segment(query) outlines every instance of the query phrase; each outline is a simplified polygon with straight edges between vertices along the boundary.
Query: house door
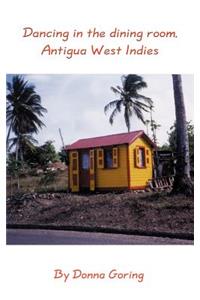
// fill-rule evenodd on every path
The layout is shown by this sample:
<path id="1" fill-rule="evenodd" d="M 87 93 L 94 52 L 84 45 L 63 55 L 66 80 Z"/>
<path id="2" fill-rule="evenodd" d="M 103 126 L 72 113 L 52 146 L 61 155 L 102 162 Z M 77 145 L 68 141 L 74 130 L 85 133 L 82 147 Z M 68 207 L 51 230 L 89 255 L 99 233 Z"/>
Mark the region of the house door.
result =
<path id="1" fill-rule="evenodd" d="M 89 174 L 90 186 L 90 190 L 93 191 L 95 190 L 95 176 L 96 178 L 95 171 L 95 152 L 94 150 L 90 150 L 89 154 L 90 156 L 90 169 Z"/>
<path id="2" fill-rule="evenodd" d="M 82 150 L 80 153 L 80 188 L 85 189 L 89 189 L 90 183 L 90 161 L 89 150 Z"/>
<path id="3" fill-rule="evenodd" d="M 94 150 L 82 150 L 80 153 L 80 188 L 85 189 L 89 189 L 87 190 L 94 191 L 95 189 L 95 154 Z"/>

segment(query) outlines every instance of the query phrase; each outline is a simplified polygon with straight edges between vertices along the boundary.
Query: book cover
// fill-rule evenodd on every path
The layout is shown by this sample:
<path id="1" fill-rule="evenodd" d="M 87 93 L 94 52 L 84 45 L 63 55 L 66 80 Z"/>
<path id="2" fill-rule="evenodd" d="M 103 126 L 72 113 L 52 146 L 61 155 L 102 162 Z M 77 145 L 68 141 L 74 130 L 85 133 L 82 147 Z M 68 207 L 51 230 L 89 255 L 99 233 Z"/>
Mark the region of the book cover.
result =
<path id="1" fill-rule="evenodd" d="M 139 2 L 126 0 L 122 3 L 111 1 L 93 2 L 89 0 L 72 2 L 59 0 L 55 3 L 47 1 L 20 1 L 1 2 L 1 20 L 0 123 L 1 145 L 0 150 L 1 228 L 0 232 L 1 262 L 0 275 L 2 286 L 0 293 L 1 298 L 32 299 L 45 297 L 50 299 L 68 297 L 74 299 L 130 298 L 141 299 L 198 298 L 198 267 L 199 237 L 198 222 L 199 206 L 197 198 L 198 184 L 193 185 L 198 174 L 198 153 L 194 154 L 194 126 L 195 130 L 195 151 L 198 152 L 198 85 L 199 75 L 197 49 L 197 6 L 194 1 L 143 1 Z"/>

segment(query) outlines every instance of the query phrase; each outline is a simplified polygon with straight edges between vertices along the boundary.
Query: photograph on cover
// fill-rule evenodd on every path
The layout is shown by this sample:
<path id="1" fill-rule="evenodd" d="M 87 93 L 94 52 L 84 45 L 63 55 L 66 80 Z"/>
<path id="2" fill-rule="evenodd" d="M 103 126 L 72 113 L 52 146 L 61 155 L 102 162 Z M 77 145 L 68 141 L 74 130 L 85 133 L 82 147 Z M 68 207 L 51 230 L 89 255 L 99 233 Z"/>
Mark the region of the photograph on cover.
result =
<path id="1" fill-rule="evenodd" d="M 6 207 L 7 229 L 7 245 L 160 245 L 193 245 L 194 235 L 194 196 L 193 189 L 194 167 L 193 75 L 188 74 L 39 74 L 7 74 L 7 101 L 6 110 L 7 132 L 6 142 L 7 148 L 7 196 Z"/>

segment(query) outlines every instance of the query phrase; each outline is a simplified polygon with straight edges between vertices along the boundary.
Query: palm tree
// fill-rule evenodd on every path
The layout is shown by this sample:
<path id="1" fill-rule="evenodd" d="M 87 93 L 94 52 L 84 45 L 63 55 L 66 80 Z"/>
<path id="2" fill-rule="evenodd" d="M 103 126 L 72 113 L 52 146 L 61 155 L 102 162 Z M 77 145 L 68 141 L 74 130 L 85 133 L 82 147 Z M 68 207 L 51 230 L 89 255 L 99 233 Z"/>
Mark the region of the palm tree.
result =
<path id="1" fill-rule="evenodd" d="M 126 76 L 122 76 L 122 87 L 118 86 L 114 87 L 111 87 L 111 89 L 119 98 L 115 100 L 108 103 L 104 108 L 104 111 L 106 114 L 109 109 L 113 109 L 109 119 L 110 124 L 112 125 L 115 117 L 123 108 L 124 114 L 125 123 L 129 133 L 131 127 L 130 122 L 130 118 L 134 113 L 145 125 L 145 121 L 143 115 L 143 111 L 148 112 L 151 105 L 153 104 L 151 99 L 140 94 L 139 93 L 140 90 L 147 87 L 147 83 L 143 79 L 142 77 L 135 74 L 130 74 Z"/>
<path id="2" fill-rule="evenodd" d="M 20 147 L 18 150 L 18 154 L 21 162 L 22 161 L 24 160 L 24 155 L 22 154 L 26 153 L 27 150 L 30 150 L 31 152 L 35 150 L 35 144 L 39 143 L 38 142 L 35 138 L 33 138 L 32 134 L 19 134 L 19 136 L 18 137 L 14 137 L 9 139 L 8 148 L 8 152 L 9 152 L 15 147 L 16 150 L 16 146 L 20 145 Z M 19 158 L 15 159 L 18 160 L 18 159 Z"/>
<path id="3" fill-rule="evenodd" d="M 26 138 L 31 135 L 38 132 L 38 131 L 44 124 L 40 119 L 43 115 L 43 113 L 47 111 L 41 104 L 41 99 L 39 95 L 35 91 L 35 86 L 28 83 L 28 81 L 25 81 L 23 77 L 19 75 L 14 75 L 11 83 L 7 81 L 7 108 L 6 110 L 7 114 L 6 119 L 8 128 L 7 141 L 7 149 L 8 149 L 10 138 L 11 131 L 15 136 L 15 141 L 11 139 L 11 142 L 14 142 L 16 146 L 16 160 L 20 159 L 19 158 L 19 154 L 21 151 L 21 158 L 23 157 L 22 152 L 22 142 L 26 136 Z"/>
<path id="4" fill-rule="evenodd" d="M 176 124 L 177 149 L 176 151 L 177 155 L 176 172 L 173 190 L 174 193 L 182 193 L 190 195 L 194 194 L 193 193 L 193 184 L 190 178 L 190 166 L 189 149 L 189 145 L 187 131 L 187 127 L 186 116 L 183 92 L 181 75 L 173 74 L 172 76 L 173 82 L 174 98 L 175 102 Z"/>

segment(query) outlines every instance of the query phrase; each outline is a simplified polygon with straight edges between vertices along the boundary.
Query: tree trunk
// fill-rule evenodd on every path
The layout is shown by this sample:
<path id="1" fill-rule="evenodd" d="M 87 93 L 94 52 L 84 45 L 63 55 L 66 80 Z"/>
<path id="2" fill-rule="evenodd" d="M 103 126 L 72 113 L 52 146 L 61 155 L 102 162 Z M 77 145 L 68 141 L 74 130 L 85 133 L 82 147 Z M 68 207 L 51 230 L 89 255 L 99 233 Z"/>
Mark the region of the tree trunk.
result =
<path id="1" fill-rule="evenodd" d="M 20 181 L 19 174 L 17 174 L 17 188 L 18 192 L 20 188 Z"/>
<path id="2" fill-rule="evenodd" d="M 173 81 L 173 85 L 175 105 L 176 121 L 177 139 L 176 144 L 177 142 L 176 156 L 177 160 L 176 165 L 176 172 L 174 184 L 172 193 L 182 193 L 188 195 L 193 195 L 193 184 L 190 177 L 190 167 L 189 148 L 189 144 L 187 132 L 186 117 L 183 92 L 182 85 L 181 75 L 174 74 L 172 75 Z"/>
<path id="3" fill-rule="evenodd" d="M 18 136 L 16 144 L 16 151 L 15 156 L 16 162 L 18 165 L 19 157 L 19 146 L 20 142 L 19 138 L 20 140 L 19 136 Z M 20 187 L 20 183 L 19 174 L 19 170 L 17 166 L 17 188 L 19 191 Z"/>
<path id="4" fill-rule="evenodd" d="M 6 147 L 8 149 L 6 149 L 8 153 L 9 144 L 9 141 L 10 135 L 12 128 L 12 123 L 14 122 L 11 122 L 11 123 L 8 130 L 6 141 Z"/>
<path id="5" fill-rule="evenodd" d="M 16 147 L 16 148 L 15 152 L 16 150 L 15 154 L 15 158 L 17 162 L 19 158 L 19 135 L 17 138 Z"/>

